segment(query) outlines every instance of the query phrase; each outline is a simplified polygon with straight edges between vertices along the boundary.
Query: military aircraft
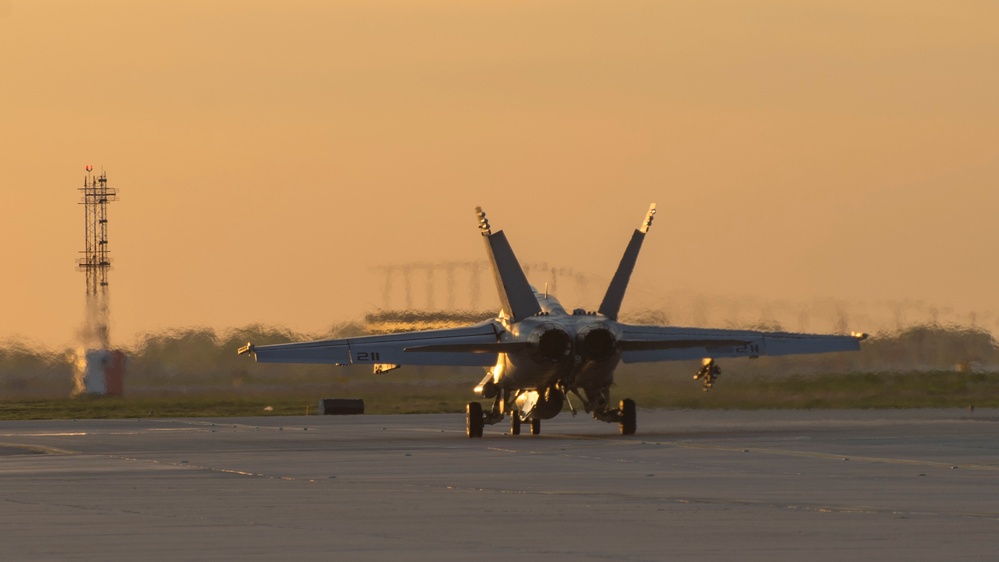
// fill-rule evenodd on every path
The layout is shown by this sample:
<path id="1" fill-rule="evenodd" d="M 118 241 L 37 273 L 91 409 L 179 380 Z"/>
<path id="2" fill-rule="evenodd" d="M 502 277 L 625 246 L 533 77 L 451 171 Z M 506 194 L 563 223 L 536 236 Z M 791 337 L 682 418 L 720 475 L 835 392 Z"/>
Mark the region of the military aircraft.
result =
<path id="1" fill-rule="evenodd" d="M 618 424 L 623 435 L 636 433 L 636 403 L 626 398 L 614 407 L 609 394 L 617 364 L 678 360 L 703 360 L 695 379 L 702 379 L 705 391 L 712 387 L 721 371 L 714 359 L 721 358 L 856 351 L 867 334 L 828 335 L 635 325 L 618 322 L 620 308 L 643 241 L 651 226 L 657 208 L 653 202 L 639 228 L 635 230 L 597 312 L 577 308 L 569 313 L 554 296 L 531 287 L 503 231 L 493 232 L 483 210 L 475 209 L 502 305 L 497 318 L 465 327 L 260 346 L 249 343 L 237 352 L 255 356 L 256 361 L 277 363 L 372 364 L 376 374 L 407 365 L 482 366 L 487 374 L 473 390 L 478 397 L 492 400 L 491 408 L 484 412 L 479 401 L 469 402 L 466 408 L 466 431 L 469 438 L 482 437 L 484 424 L 496 424 L 509 415 L 512 435 L 519 435 L 522 422 L 529 422 L 532 435 L 540 433 L 541 421 L 555 417 L 567 406 L 575 414 L 574 396 L 596 420 Z"/>

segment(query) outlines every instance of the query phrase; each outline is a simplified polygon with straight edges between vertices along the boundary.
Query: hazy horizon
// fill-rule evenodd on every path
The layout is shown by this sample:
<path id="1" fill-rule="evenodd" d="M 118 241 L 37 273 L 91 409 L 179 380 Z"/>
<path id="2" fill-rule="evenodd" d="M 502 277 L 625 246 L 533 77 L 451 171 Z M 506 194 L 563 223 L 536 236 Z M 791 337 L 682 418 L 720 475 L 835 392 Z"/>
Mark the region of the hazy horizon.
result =
<path id="1" fill-rule="evenodd" d="M 846 303 L 851 329 L 873 331 L 896 322 L 900 310 L 922 323 L 930 318 L 999 330 L 998 264 L 987 253 L 999 230 L 991 215 L 999 205 L 999 35 L 994 31 L 999 5 L 983 2 L 702 2 L 696 3 L 506 2 L 492 6 L 454 2 L 138 2 L 99 0 L 0 0 L 0 162 L 5 173 L 0 229 L 8 254 L 0 289 L 6 297 L 0 320 L 0 341 L 15 338 L 57 347 L 74 345 L 84 317 L 85 278 L 74 266 L 84 243 L 80 192 L 87 164 L 104 169 L 121 198 L 109 206 L 111 340 L 129 345 L 139 334 L 198 325 L 219 330 L 259 323 L 313 333 L 377 309 L 384 295 L 382 266 L 418 262 L 474 261 L 484 258 L 472 208 L 482 204 L 494 228 L 505 230 L 519 258 L 609 279 L 631 234 L 653 200 L 659 209 L 624 304 L 626 313 L 714 298 L 710 321 L 723 326 L 752 310 L 776 309 L 778 303 Z M 566 306 L 595 307 L 604 288 L 595 284 L 583 303 L 561 293 Z M 483 303 L 496 301 L 490 278 L 481 287 Z"/>

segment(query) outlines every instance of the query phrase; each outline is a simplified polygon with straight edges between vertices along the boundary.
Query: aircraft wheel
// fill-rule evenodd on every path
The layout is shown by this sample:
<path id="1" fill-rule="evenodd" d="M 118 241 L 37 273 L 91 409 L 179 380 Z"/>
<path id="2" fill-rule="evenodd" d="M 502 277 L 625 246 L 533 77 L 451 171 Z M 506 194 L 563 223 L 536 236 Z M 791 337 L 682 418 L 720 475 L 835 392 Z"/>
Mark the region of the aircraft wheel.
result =
<path id="1" fill-rule="evenodd" d="M 531 423 L 531 435 L 539 435 L 541 431 L 541 419 L 532 419 L 530 423 Z"/>
<path id="2" fill-rule="evenodd" d="M 483 434 L 484 421 L 481 404 L 477 402 L 469 402 L 466 408 L 466 430 L 468 438 L 481 438 Z"/>
<path id="3" fill-rule="evenodd" d="M 511 435 L 520 435 L 521 431 L 521 420 L 519 416 L 519 412 L 515 410 L 511 412 Z"/>
<path id="4" fill-rule="evenodd" d="M 636 403 L 631 399 L 625 399 L 620 402 L 620 407 L 622 418 L 620 424 L 620 433 L 623 435 L 631 435 L 635 434 L 637 426 L 637 422 Z"/>

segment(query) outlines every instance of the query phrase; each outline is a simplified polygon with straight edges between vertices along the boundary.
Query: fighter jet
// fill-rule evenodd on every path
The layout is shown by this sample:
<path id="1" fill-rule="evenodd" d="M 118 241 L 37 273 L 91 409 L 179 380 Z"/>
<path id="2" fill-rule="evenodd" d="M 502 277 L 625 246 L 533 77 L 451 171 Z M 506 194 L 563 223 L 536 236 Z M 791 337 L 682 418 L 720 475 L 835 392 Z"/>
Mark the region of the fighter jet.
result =
<path id="1" fill-rule="evenodd" d="M 654 202 L 639 227 L 635 230 L 597 311 L 566 310 L 553 295 L 536 290 L 529 282 L 503 231 L 493 231 L 481 207 L 475 211 L 502 304 L 497 318 L 464 327 L 285 344 L 257 346 L 249 343 L 237 352 L 255 356 L 256 361 L 276 363 L 371 364 L 376 374 L 406 365 L 483 366 L 487 374 L 473 390 L 478 397 L 493 401 L 487 412 L 477 400 L 466 406 L 466 431 L 469 438 L 482 437 L 484 425 L 499 423 L 509 416 L 511 434 L 520 435 L 521 423 L 529 423 L 532 435 L 540 434 L 541 421 L 555 417 L 567 407 L 575 414 L 574 397 L 594 419 L 619 425 L 621 435 L 636 433 L 636 403 L 627 398 L 614 405 L 609 394 L 617 364 L 682 360 L 702 360 L 702 365 L 693 378 L 702 380 L 705 391 L 712 387 L 721 371 L 714 359 L 851 351 L 856 351 L 867 334 L 829 335 L 636 325 L 618 322 L 619 312 L 638 254 L 656 214 Z"/>

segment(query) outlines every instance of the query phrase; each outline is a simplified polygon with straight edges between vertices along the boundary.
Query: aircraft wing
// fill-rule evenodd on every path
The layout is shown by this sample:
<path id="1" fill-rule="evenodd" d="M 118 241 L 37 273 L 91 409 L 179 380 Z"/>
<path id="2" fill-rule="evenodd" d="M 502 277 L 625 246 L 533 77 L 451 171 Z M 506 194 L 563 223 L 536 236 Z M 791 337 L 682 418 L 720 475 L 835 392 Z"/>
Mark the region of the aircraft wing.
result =
<path id="1" fill-rule="evenodd" d="M 621 324 L 623 335 L 620 345 L 623 363 L 629 363 L 735 357 L 754 357 L 768 355 L 814 354 L 819 353 L 859 350 L 859 342 L 866 338 L 866 334 L 856 334 L 848 336 L 756 331 L 625 325 Z"/>
<path id="2" fill-rule="evenodd" d="M 285 363 L 304 363 L 346 365 L 358 363 L 367 364 L 467 366 L 490 366 L 496 363 L 498 354 L 509 344 L 499 343 L 499 334 L 504 330 L 498 323 L 491 321 L 465 327 L 326 340 L 258 346 L 248 344 L 239 350 L 239 354 L 252 354 L 258 362 Z"/>

